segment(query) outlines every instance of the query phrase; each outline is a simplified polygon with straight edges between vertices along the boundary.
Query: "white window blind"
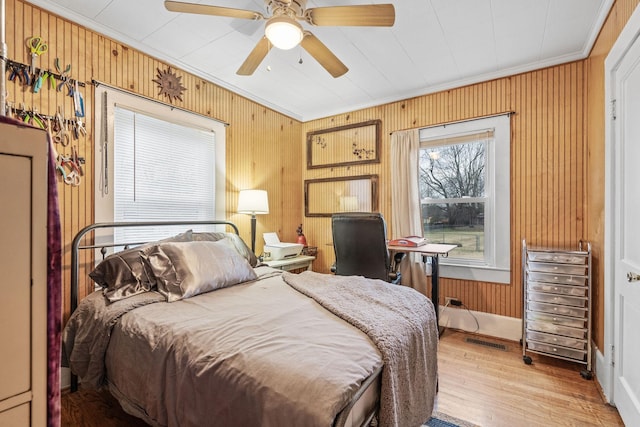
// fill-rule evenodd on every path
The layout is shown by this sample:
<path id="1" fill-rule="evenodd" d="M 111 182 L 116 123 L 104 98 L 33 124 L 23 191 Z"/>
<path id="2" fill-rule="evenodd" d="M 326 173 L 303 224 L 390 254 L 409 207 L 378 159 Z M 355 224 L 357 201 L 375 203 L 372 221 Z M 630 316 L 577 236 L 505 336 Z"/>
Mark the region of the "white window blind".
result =
<path id="1" fill-rule="evenodd" d="M 215 218 L 216 161 L 215 156 L 215 132 L 173 123 L 121 107 L 116 105 L 114 113 L 114 221 L 122 222 L 180 220 L 207 220 Z M 164 227 L 157 230 L 150 228 L 129 228 L 117 229 L 115 239 L 121 242 L 142 242 L 166 236 L 168 229 Z M 183 227 L 176 227 L 176 233 L 185 231 Z"/>

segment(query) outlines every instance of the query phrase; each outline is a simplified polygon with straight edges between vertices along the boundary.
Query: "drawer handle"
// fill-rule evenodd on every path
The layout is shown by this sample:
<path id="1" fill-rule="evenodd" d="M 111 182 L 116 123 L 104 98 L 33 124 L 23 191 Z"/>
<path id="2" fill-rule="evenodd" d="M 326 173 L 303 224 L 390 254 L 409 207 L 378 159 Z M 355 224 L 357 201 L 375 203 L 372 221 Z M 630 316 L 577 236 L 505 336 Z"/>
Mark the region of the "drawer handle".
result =
<path id="1" fill-rule="evenodd" d="M 640 281 L 640 274 L 637 274 L 632 272 L 628 272 L 627 275 L 627 279 L 629 283 L 631 282 Z"/>

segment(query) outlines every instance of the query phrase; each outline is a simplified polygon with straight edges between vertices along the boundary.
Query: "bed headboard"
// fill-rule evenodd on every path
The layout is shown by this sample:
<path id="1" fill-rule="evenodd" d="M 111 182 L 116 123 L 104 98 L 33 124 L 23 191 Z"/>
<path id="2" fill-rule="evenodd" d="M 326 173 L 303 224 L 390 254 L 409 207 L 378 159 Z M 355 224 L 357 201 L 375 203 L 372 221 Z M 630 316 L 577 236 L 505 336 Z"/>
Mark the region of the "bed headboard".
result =
<path id="1" fill-rule="evenodd" d="M 105 229 L 151 227 L 160 227 L 181 226 L 190 227 L 198 225 L 222 225 L 231 227 L 236 234 L 240 234 L 237 226 L 232 222 L 216 220 L 204 220 L 202 221 L 161 221 L 139 222 L 114 222 L 98 223 L 92 224 L 84 228 L 77 233 L 72 242 L 71 255 L 71 281 L 70 304 L 70 312 L 73 313 L 77 307 L 78 301 L 79 271 L 79 251 L 91 249 L 105 249 L 110 247 L 129 246 L 136 246 L 148 242 L 112 242 L 104 244 L 80 245 L 86 234 L 98 229 Z"/>

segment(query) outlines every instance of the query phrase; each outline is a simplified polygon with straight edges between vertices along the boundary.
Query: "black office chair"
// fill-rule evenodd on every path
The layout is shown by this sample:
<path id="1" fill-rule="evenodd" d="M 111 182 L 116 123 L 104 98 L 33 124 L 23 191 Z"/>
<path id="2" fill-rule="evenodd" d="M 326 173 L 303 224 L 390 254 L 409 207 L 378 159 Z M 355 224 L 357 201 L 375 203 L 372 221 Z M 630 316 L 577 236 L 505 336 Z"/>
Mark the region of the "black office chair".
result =
<path id="1" fill-rule="evenodd" d="M 400 253 L 396 254 L 392 263 L 386 243 L 386 222 L 380 213 L 361 213 L 350 212 L 332 214 L 332 229 L 333 243 L 336 261 L 331 270 L 338 275 L 360 275 L 368 278 L 379 279 L 396 284 L 400 283 L 401 275 L 396 269 L 404 254 Z"/>

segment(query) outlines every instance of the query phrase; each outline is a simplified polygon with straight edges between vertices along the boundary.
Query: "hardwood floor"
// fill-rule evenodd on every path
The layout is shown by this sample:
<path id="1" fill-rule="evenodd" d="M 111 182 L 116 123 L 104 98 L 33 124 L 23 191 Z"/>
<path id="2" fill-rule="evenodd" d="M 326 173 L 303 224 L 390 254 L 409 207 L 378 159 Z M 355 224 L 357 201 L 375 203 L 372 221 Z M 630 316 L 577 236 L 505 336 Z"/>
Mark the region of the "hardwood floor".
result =
<path id="1" fill-rule="evenodd" d="M 524 365 L 519 343 L 474 335 L 448 329 L 442 335 L 439 348 L 439 391 L 436 409 L 441 412 L 485 427 L 518 426 L 536 427 L 563 426 L 624 426 L 616 409 L 604 403 L 595 381 L 583 380 L 578 372 L 583 366 L 532 354 L 533 365 Z M 124 413 L 115 399 L 107 392 L 80 391 L 74 394 L 64 393 L 62 399 L 62 426 L 87 427 L 128 427 L 145 426 L 143 422 Z M 507 350 L 466 342 L 466 338 L 477 338 L 486 342 L 504 345 Z"/>
<path id="2" fill-rule="evenodd" d="M 437 410 L 484 427 L 521 426 L 533 427 L 540 426 L 604 426 L 611 427 L 624 425 L 616 409 L 604 403 L 595 380 L 585 380 L 579 375 L 582 365 L 528 353 L 533 359 L 533 365 L 525 365 L 522 360 L 522 350 L 518 342 L 506 341 L 488 337 L 482 337 L 447 329 L 441 337 L 439 352 L 439 388 Z M 502 344 L 506 347 L 505 351 L 490 347 L 466 342 L 467 337 L 476 338 L 492 343 Z"/>

